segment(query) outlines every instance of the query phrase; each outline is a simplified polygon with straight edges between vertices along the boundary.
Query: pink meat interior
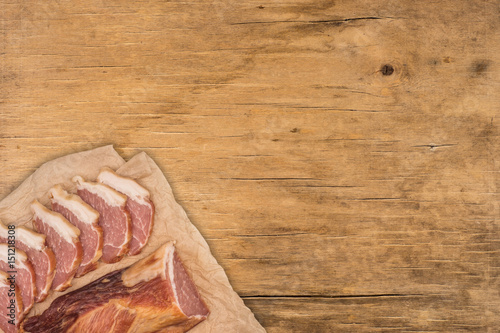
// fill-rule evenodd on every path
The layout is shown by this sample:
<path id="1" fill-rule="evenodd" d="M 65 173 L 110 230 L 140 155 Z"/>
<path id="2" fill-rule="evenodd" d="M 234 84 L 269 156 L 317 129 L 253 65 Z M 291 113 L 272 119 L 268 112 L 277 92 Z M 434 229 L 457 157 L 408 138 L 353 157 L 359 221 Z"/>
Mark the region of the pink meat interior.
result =
<path id="1" fill-rule="evenodd" d="M 77 250 L 74 244 L 66 241 L 52 228 L 42 221 L 37 217 L 35 217 L 34 222 L 38 231 L 46 235 L 46 242 L 53 251 L 56 259 L 56 271 L 52 285 L 52 289 L 55 289 L 66 282 L 74 274 L 73 265 L 77 256 Z"/>
<path id="2" fill-rule="evenodd" d="M 127 238 L 127 215 L 121 207 L 111 206 L 106 203 L 101 197 L 86 190 L 78 190 L 77 192 L 80 197 L 87 203 L 99 212 L 100 216 L 99 223 L 103 230 L 103 260 L 108 261 L 113 259 L 117 255 L 118 255 L 126 242 Z"/>
<path id="3" fill-rule="evenodd" d="M 198 292 L 194 283 L 187 273 L 179 257 L 175 251 L 173 263 L 174 265 L 174 275 L 173 279 L 176 287 L 176 291 L 179 305 L 181 309 L 186 316 L 192 316 L 199 315 L 206 316 L 209 312 L 206 306 L 202 300 Z M 168 274 L 168 267 L 167 269 L 167 276 Z"/>
<path id="4" fill-rule="evenodd" d="M 52 210 L 62 214 L 65 218 L 69 220 L 73 225 L 80 229 L 80 242 L 82 243 L 83 251 L 83 256 L 82 260 L 81 265 L 84 266 L 90 263 L 94 258 L 99 246 L 99 236 L 97 231 L 90 225 L 79 220 L 76 215 L 65 207 L 56 203 L 52 203 Z"/>
<path id="5" fill-rule="evenodd" d="M 17 271 L 16 278 L 16 284 L 19 288 L 21 292 L 22 301 L 25 309 L 31 307 L 33 303 L 32 299 L 33 295 L 31 273 L 27 270 L 16 266 L 14 271 Z M 7 272 L 13 270 L 9 266 L 9 264 L 3 261 L 0 261 L 0 270 Z"/>
<path id="6" fill-rule="evenodd" d="M 10 312 L 10 309 L 6 309 L 10 304 L 11 297 L 8 296 L 9 290 L 10 289 L 8 285 L 2 285 L 0 288 L 0 306 L 2 310 L 0 313 L 0 328 L 6 333 L 13 333 L 17 332 L 16 326 L 8 323 L 11 318 L 7 316 Z M 22 315 L 15 310 L 16 325 L 21 316 Z M 9 281 L 6 282 L 9 283 Z M 17 308 L 17 303 L 16 306 Z"/>
<path id="7" fill-rule="evenodd" d="M 148 240 L 150 235 L 153 211 L 153 207 L 151 203 L 145 204 L 141 204 L 134 200 L 129 198 L 126 206 L 131 215 L 132 229 L 132 239 L 130 243 L 130 254 L 134 255 L 139 253 Z"/>

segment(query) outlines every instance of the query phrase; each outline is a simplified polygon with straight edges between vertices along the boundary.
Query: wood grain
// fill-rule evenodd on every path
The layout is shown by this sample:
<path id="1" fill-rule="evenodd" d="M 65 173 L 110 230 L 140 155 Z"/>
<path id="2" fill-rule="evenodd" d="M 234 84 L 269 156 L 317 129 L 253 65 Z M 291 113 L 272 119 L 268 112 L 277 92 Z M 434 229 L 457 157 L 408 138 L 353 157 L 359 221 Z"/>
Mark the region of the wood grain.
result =
<path id="1" fill-rule="evenodd" d="M 66 154 L 112 143 L 126 159 L 143 149 L 162 167 L 181 205 L 204 235 L 235 288 L 269 332 L 495 332 L 500 323 L 500 288 L 499 171 L 499 37 L 498 2 L 473 0 L 428 2 L 295 0 L 287 1 L 222 0 L 168 1 L 112 1 L 46 2 L 0 0 L 2 10 L 0 32 L 0 198 L 6 196 L 43 162 Z"/>

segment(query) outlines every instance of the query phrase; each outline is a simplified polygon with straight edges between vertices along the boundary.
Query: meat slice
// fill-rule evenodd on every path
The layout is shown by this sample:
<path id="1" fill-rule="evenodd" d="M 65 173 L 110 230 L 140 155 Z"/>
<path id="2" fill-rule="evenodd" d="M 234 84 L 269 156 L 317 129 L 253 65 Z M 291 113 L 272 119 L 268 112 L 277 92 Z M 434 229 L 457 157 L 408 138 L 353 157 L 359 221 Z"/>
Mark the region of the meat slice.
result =
<path id="1" fill-rule="evenodd" d="M 0 311 L 0 329 L 7 333 L 13 333 L 18 332 L 19 323 L 23 320 L 23 307 L 21 293 L 18 287 L 15 283 L 15 278 L 3 271 L 0 271 L 0 307 L 3 311 Z"/>
<path id="2" fill-rule="evenodd" d="M 48 191 L 51 199 L 51 206 L 52 210 L 61 214 L 70 222 L 80 230 L 80 240 L 83 250 L 83 257 L 80 266 L 75 275 L 77 277 L 83 276 L 87 273 L 96 269 L 98 265 L 97 263 L 102 254 L 103 240 L 102 228 L 98 225 L 99 219 L 99 213 L 86 203 L 77 195 L 67 193 L 59 184 Z"/>
<path id="3" fill-rule="evenodd" d="M 45 240 L 46 236 L 42 234 L 37 233 L 30 229 L 21 226 L 10 229 L 7 226 L 0 222 L 0 242 L 9 243 L 9 235 L 15 242 L 15 247 L 25 252 L 35 272 L 36 289 L 35 302 L 41 302 L 46 298 L 51 287 L 54 276 L 56 263 L 54 253 L 46 244 Z"/>
<path id="4" fill-rule="evenodd" d="M 153 227 L 154 219 L 154 204 L 150 199 L 150 195 L 148 191 L 131 178 L 124 177 L 117 174 L 109 168 L 102 169 L 97 178 L 98 182 L 105 184 L 109 186 L 128 197 L 126 207 L 130 214 L 132 227 L 132 238 L 129 245 L 129 255 L 138 255 L 149 239 Z"/>
<path id="5" fill-rule="evenodd" d="M 35 200 L 30 206 L 34 214 L 33 223 L 38 232 L 46 235 L 46 242 L 55 254 L 56 262 L 56 270 L 52 284 L 52 289 L 56 291 L 63 291 L 71 286 L 71 282 L 81 262 L 83 253 L 81 243 L 79 239 L 80 231 L 63 217 L 60 213 L 53 212 Z"/>
<path id="6" fill-rule="evenodd" d="M 153 253 L 130 267 L 110 273 L 84 287 L 57 298 L 46 311 L 40 315 L 29 318 L 22 323 L 24 331 L 33 333 L 50 332 L 75 332 L 109 333 L 113 332 L 130 333 L 174 332 L 179 333 L 187 331 L 207 318 L 209 311 L 200 297 L 195 285 L 189 276 L 175 250 L 173 242 L 168 242 Z"/>
<path id="7" fill-rule="evenodd" d="M 0 243 L 0 270 L 6 272 L 10 275 L 11 274 L 15 275 L 15 282 L 20 291 L 23 305 L 23 314 L 28 313 L 33 306 L 36 292 L 35 277 L 35 273 L 31 265 L 25 252 L 5 243 Z"/>
<path id="8" fill-rule="evenodd" d="M 131 229 L 131 222 L 129 213 L 126 209 L 126 205 L 127 197 L 106 185 L 98 183 L 85 181 L 82 177 L 77 176 L 72 179 L 76 184 L 77 190 L 77 194 L 88 204 L 100 213 L 99 223 L 103 232 L 103 244 L 101 260 L 107 263 L 112 263 L 120 261 L 124 255 L 128 252 L 129 248 L 128 246 L 132 236 Z"/>

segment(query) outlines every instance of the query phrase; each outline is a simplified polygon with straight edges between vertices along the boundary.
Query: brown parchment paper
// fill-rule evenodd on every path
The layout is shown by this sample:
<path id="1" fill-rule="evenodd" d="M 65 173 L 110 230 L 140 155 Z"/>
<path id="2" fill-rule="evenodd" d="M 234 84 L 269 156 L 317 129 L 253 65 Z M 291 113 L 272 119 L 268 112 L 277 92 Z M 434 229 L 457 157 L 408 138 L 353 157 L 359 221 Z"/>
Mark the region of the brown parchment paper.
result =
<path id="1" fill-rule="evenodd" d="M 190 221 L 182 207 L 176 202 L 169 184 L 159 167 L 155 163 L 146 153 L 142 152 L 136 155 L 127 162 L 109 145 L 95 149 L 69 155 L 47 162 L 40 167 L 15 190 L 0 202 L 0 219 L 5 224 L 25 225 L 31 228 L 31 212 L 29 206 L 34 199 L 38 199 L 42 204 L 49 206 L 48 190 L 55 184 L 60 184 L 67 190 L 74 193 L 75 188 L 71 181 L 72 176 L 80 175 L 86 179 L 94 180 L 102 167 L 110 167 L 122 175 L 131 177 L 149 190 L 156 208 L 154 229 L 148 243 L 139 255 L 126 257 L 116 264 L 100 264 L 98 269 L 80 278 L 73 279 L 73 286 L 63 292 L 53 292 L 44 302 L 35 304 L 28 316 L 40 314 L 49 306 L 54 299 L 66 293 L 77 289 L 110 272 L 130 265 L 151 253 L 161 245 L 170 240 L 175 240 L 179 254 L 211 312 L 207 320 L 195 327 L 189 332 L 198 333 L 204 332 L 217 333 L 225 332 L 246 333 L 265 332 L 264 328 L 258 323 L 253 314 L 244 304 L 242 300 L 233 290 L 224 271 L 212 255 L 207 243 L 197 229 Z"/>

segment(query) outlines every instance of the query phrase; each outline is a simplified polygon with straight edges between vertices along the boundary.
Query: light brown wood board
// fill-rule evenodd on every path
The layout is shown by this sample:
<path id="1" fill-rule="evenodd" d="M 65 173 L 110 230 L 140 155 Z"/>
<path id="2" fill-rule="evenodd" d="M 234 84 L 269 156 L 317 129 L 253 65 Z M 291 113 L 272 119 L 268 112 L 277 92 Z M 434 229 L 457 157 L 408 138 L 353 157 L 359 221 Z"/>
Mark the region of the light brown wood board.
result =
<path id="1" fill-rule="evenodd" d="M 0 198 L 4 197 L 45 161 L 70 153 L 111 144 L 127 159 L 144 150 L 162 168 L 178 200 L 207 241 L 232 284 L 269 332 L 376 332 L 397 331 L 462 332 L 494 332 L 500 324 L 500 269 L 499 190 L 499 26 L 497 1 L 449 1 L 427 2 L 401 1 L 216 1 L 0 1 Z"/>

